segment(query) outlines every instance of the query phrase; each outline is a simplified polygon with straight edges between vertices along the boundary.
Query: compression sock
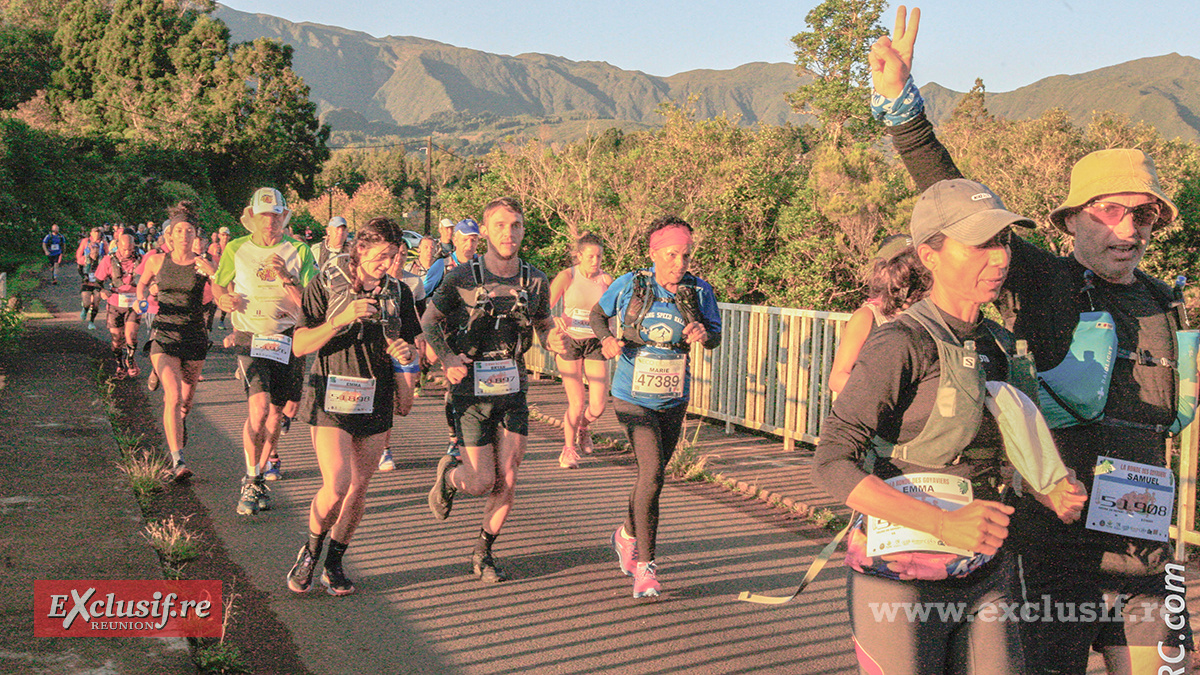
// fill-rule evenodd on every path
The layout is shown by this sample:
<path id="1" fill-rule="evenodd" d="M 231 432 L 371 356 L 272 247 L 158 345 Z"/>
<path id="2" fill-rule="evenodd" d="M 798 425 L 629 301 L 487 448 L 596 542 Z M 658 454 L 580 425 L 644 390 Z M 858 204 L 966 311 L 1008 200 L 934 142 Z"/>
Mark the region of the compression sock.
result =
<path id="1" fill-rule="evenodd" d="M 126 367 L 126 362 L 125 351 L 121 348 L 111 348 L 112 355 L 118 369 L 122 369 Z"/>
<path id="2" fill-rule="evenodd" d="M 334 539 L 330 538 L 328 551 L 324 566 L 326 569 L 337 570 L 341 570 L 342 564 L 342 558 L 349 545 L 341 542 Z"/>
<path id="3" fill-rule="evenodd" d="M 96 306 L 93 306 L 90 311 L 89 317 L 89 321 L 94 323 L 100 309 Z"/>
<path id="4" fill-rule="evenodd" d="M 477 555 L 486 556 L 490 555 L 492 551 L 492 547 L 498 535 L 489 533 L 481 528 L 479 536 L 476 542 L 474 553 Z"/>
<path id="5" fill-rule="evenodd" d="M 309 532 L 308 537 L 308 541 L 306 545 L 308 551 L 312 556 L 314 560 L 319 559 L 323 548 L 327 532 L 316 534 Z M 344 546 L 342 550 L 344 551 Z"/>

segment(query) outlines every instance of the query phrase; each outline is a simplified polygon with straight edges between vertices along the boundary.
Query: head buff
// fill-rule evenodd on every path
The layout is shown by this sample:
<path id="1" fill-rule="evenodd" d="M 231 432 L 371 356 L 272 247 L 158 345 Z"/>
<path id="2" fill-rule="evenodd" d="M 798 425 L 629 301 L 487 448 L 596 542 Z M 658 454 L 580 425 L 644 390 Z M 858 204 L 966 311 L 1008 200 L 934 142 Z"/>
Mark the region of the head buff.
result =
<path id="1" fill-rule="evenodd" d="M 652 251 L 665 247 L 677 245 L 681 245 L 690 246 L 692 242 L 692 236 L 690 231 L 685 226 L 679 225 L 674 225 L 663 228 L 653 233 L 649 240 L 649 249 Z"/>

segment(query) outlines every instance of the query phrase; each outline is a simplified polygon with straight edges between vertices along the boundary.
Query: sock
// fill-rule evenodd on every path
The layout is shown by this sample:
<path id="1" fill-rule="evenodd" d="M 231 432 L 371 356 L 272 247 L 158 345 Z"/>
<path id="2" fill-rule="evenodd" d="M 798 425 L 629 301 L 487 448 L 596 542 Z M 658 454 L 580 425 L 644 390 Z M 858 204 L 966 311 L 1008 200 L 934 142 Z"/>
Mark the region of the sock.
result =
<path id="1" fill-rule="evenodd" d="M 137 349 L 136 341 L 133 345 L 128 345 L 125 347 L 126 359 L 126 363 L 127 365 L 134 362 L 135 357 Z"/>
<path id="2" fill-rule="evenodd" d="M 122 369 L 126 367 L 125 351 L 120 348 L 113 348 L 111 351 L 115 362 L 118 369 Z"/>
<path id="3" fill-rule="evenodd" d="M 489 556 L 492 551 L 492 547 L 498 535 L 489 533 L 481 528 L 480 533 L 475 546 L 475 554 L 485 556 Z"/>
<path id="4" fill-rule="evenodd" d="M 90 311 L 89 317 L 89 321 L 94 323 L 95 319 L 98 314 L 98 307 L 93 306 Z"/>
<path id="5" fill-rule="evenodd" d="M 181 451 L 169 451 L 172 459 L 172 465 L 179 462 L 181 459 Z"/>
<path id="6" fill-rule="evenodd" d="M 319 559 L 324 545 L 325 537 L 327 536 L 327 532 L 316 534 L 309 532 L 308 537 L 308 541 L 306 545 L 307 549 L 314 559 Z"/>
<path id="7" fill-rule="evenodd" d="M 334 539 L 330 538 L 328 551 L 324 565 L 326 569 L 335 570 L 341 570 L 343 556 L 348 547 L 348 544 L 340 542 Z"/>

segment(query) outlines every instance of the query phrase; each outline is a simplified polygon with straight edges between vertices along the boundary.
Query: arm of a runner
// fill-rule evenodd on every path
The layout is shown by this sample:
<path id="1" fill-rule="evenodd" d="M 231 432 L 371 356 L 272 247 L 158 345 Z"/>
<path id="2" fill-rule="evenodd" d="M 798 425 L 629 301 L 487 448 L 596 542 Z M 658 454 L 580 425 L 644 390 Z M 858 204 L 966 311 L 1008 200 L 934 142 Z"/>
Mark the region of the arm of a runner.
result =
<path id="1" fill-rule="evenodd" d="M 627 306 L 632 289 L 633 272 L 621 276 L 612 282 L 592 309 L 589 316 L 589 324 L 595 334 L 601 341 L 603 355 L 607 358 L 614 358 L 620 355 L 625 342 L 612 334 L 609 321 Z"/>
<path id="2" fill-rule="evenodd" d="M 722 332 L 722 327 L 719 310 L 714 291 L 709 283 L 701 279 L 697 279 L 697 291 L 703 322 L 693 322 L 699 330 L 690 326 L 685 328 L 685 335 L 688 328 L 692 328 L 691 334 L 687 336 L 687 343 L 700 342 L 707 349 L 714 349 L 720 345 Z"/>
<path id="3" fill-rule="evenodd" d="M 139 279 L 136 292 L 139 303 L 148 300 L 148 289 L 155 279 L 161 267 L 165 254 L 161 253 L 147 255 L 143 260 L 144 268 Z"/>
<path id="4" fill-rule="evenodd" d="M 345 309 L 331 317 L 327 316 L 327 299 L 324 287 L 320 284 L 310 284 L 305 290 L 301 305 L 304 326 L 298 326 L 293 335 L 293 353 L 297 356 L 303 356 L 318 350 L 326 344 L 344 327 L 349 325 L 360 319 L 373 315 L 377 310 L 375 298 L 370 297 L 355 300 L 347 305 Z"/>
<path id="5" fill-rule="evenodd" d="M 422 280 L 425 290 L 426 297 L 432 297 L 442 281 L 445 273 L 446 258 L 440 258 L 434 261 L 426 272 Z"/>
<path id="6" fill-rule="evenodd" d="M 844 328 L 831 368 L 829 379 L 829 389 L 836 394 L 840 394 L 859 355 L 861 349 L 872 329 L 874 324 L 874 315 L 867 307 L 861 307 L 854 312 Z"/>
<path id="7" fill-rule="evenodd" d="M 556 306 L 562 298 L 570 284 L 572 280 L 572 268 L 568 268 L 558 273 L 550 285 L 550 303 L 551 307 Z"/>

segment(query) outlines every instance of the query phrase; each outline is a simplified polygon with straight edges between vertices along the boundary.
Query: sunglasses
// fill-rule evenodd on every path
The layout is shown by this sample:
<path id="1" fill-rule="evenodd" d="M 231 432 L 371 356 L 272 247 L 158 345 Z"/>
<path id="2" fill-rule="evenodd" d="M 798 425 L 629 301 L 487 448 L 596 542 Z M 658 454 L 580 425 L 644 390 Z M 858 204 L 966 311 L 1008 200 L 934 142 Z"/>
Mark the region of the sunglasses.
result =
<path id="1" fill-rule="evenodd" d="M 1135 206 L 1129 206 L 1113 202 L 1101 201 L 1094 201 L 1084 206 L 1083 210 L 1100 222 L 1109 227 L 1114 227 L 1124 220 L 1127 214 L 1133 213 L 1133 224 L 1138 227 L 1153 226 L 1161 219 L 1163 206 L 1160 202 L 1155 201 Z"/>

